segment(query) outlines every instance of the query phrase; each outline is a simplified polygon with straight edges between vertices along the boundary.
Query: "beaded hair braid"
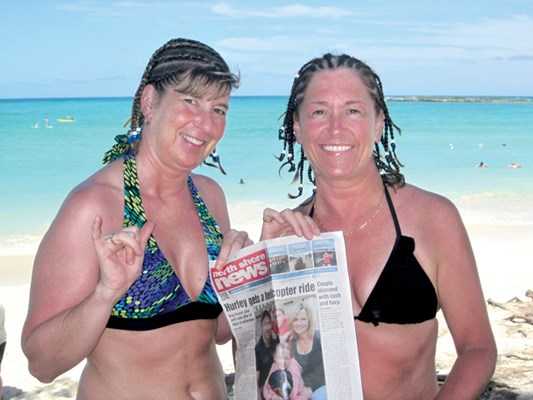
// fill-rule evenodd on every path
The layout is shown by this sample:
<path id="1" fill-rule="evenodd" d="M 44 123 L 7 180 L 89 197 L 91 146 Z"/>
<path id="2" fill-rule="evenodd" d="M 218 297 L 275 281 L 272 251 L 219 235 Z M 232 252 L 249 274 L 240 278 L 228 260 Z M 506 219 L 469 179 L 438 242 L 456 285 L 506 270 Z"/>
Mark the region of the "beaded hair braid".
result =
<path id="1" fill-rule="evenodd" d="M 301 196 L 303 192 L 303 183 L 306 158 L 302 147 L 300 150 L 300 159 L 297 165 L 294 156 L 294 147 L 297 142 L 294 132 L 294 117 L 298 115 L 298 109 L 303 100 L 307 86 L 312 78 L 317 72 L 329 69 L 348 68 L 356 72 L 358 76 L 362 79 L 375 103 L 376 111 L 382 111 L 384 115 L 384 127 L 380 142 L 384 153 L 384 160 L 381 156 L 380 147 L 376 142 L 373 152 L 375 162 L 384 182 L 390 185 L 404 185 L 405 181 L 404 176 L 400 172 L 401 163 L 396 155 L 396 146 L 394 138 L 394 130 L 401 134 L 400 128 L 394 124 L 390 116 L 384 97 L 382 84 L 378 75 L 365 63 L 355 58 L 344 54 L 335 56 L 329 53 L 317 58 L 313 59 L 302 66 L 295 78 L 293 83 L 284 118 L 283 124 L 278 133 L 278 139 L 284 141 L 283 150 L 278 158 L 281 163 L 280 171 L 287 166 L 289 172 L 295 172 L 293 182 L 299 181 L 298 193 L 294 195 L 289 194 L 289 198 L 296 198 Z M 307 166 L 307 179 L 315 186 L 315 180 L 312 165 Z"/>
<path id="2" fill-rule="evenodd" d="M 178 38 L 169 41 L 153 53 L 147 65 L 133 100 L 132 113 L 125 126 L 129 123 L 128 134 L 115 136 L 116 145 L 104 155 L 103 163 L 108 163 L 121 157 L 131 151 L 135 151 L 141 136 L 141 131 L 145 121 L 141 108 L 141 98 L 145 87 L 149 84 L 153 85 L 160 97 L 169 90 L 176 90 L 200 98 L 213 88 L 218 95 L 224 96 L 239 86 L 239 76 L 232 73 L 220 54 L 210 47 L 200 42 L 188 39 Z M 214 150 L 210 157 L 217 165 L 205 162 L 204 163 L 222 169 L 219 157 Z"/>

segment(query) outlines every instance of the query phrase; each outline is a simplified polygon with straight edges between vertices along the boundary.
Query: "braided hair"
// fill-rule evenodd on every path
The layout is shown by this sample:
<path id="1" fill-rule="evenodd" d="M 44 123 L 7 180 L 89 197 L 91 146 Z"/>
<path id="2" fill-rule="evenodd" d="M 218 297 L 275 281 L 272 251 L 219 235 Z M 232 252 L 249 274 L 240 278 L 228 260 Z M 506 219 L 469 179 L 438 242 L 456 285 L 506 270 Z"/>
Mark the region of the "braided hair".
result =
<path id="1" fill-rule="evenodd" d="M 393 123 L 387 107 L 380 78 L 367 64 L 355 58 L 345 54 L 335 55 L 328 53 L 321 57 L 313 59 L 302 66 L 294 80 L 284 117 L 283 124 L 278 132 L 278 139 L 283 141 L 283 150 L 278 159 L 282 164 L 279 171 L 288 167 L 288 172 L 295 172 L 293 182 L 299 181 L 298 193 L 294 195 L 289 194 L 290 199 L 302 196 L 305 165 L 307 160 L 303 148 L 300 148 L 300 158 L 297 164 L 294 157 L 295 151 L 296 137 L 294 131 L 294 116 L 298 117 L 299 107 L 304 98 L 306 89 L 313 76 L 318 72 L 324 70 L 333 70 L 341 68 L 348 68 L 356 73 L 361 78 L 374 102 L 377 113 L 382 110 L 384 117 L 384 127 L 380 142 L 384 155 L 382 159 L 379 143 L 376 143 L 373 152 L 374 160 L 385 184 L 404 186 L 405 179 L 399 168 L 403 166 L 396 155 L 396 145 L 394 139 L 394 130 L 401 134 L 400 128 Z M 307 167 L 307 180 L 315 185 L 314 173 L 310 163 Z"/>
<path id="2" fill-rule="evenodd" d="M 141 107 L 141 98 L 146 85 L 152 84 L 160 97 L 169 90 L 175 89 L 182 93 L 198 97 L 202 97 L 208 92 L 212 90 L 221 97 L 229 94 L 232 89 L 238 88 L 240 79 L 238 75 L 231 72 L 228 66 L 220 54 L 210 47 L 200 42 L 191 39 L 177 38 L 169 41 L 153 53 L 143 74 L 138 88 L 134 96 L 132 108 L 132 113 L 125 126 L 129 124 L 129 132 L 125 135 L 119 135 L 114 139 L 117 143 L 104 156 L 104 163 L 108 163 L 137 148 L 138 142 L 141 137 L 141 130 L 145 121 Z M 215 151 L 210 157 L 219 164 L 218 156 Z"/>

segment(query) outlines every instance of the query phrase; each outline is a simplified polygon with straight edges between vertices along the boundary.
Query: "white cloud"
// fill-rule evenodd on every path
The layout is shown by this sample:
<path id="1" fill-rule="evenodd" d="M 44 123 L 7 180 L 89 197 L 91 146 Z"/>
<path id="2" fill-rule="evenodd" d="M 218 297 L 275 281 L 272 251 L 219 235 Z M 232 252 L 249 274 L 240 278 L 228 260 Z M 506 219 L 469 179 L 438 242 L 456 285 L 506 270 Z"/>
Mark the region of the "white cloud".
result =
<path id="1" fill-rule="evenodd" d="M 352 12 L 336 7 L 313 7 L 301 4 L 295 4 L 279 7 L 273 7 L 269 9 L 245 9 L 237 8 L 226 2 L 219 2 L 213 6 L 212 11 L 217 14 L 232 18 L 247 18 L 251 17 L 266 18 L 289 18 L 300 17 L 323 18 L 339 18 L 347 16 L 356 15 Z"/>

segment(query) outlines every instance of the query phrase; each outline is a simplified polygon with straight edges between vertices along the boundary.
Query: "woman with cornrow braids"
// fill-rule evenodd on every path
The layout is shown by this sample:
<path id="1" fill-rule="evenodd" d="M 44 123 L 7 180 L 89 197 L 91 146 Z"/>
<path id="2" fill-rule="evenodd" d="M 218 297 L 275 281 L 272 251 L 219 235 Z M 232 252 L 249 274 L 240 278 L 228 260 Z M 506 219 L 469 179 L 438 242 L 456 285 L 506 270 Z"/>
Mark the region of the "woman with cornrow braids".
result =
<path id="1" fill-rule="evenodd" d="M 216 344 L 227 342 L 232 336 L 208 275 L 208 261 L 224 262 L 230 253 L 251 243 L 246 233 L 231 230 L 226 201 L 221 188 L 214 180 L 191 172 L 211 156 L 213 163 L 220 163 L 214 149 L 224 133 L 230 93 L 240 82 L 219 54 L 207 45 L 189 39 L 173 39 L 156 51 L 149 61 L 134 98 L 128 134 L 115 137 L 117 142 L 104 158 L 105 166 L 74 189 L 65 201 L 40 246 L 34 264 L 29 309 L 22 336 L 22 347 L 29 361 L 30 372 L 42 382 L 49 382 L 86 359 L 86 363 L 78 387 L 77 399 L 170 399 L 221 400 L 228 398 L 222 366 L 216 351 Z"/>
<path id="2" fill-rule="evenodd" d="M 283 167 L 293 171 L 300 185 L 293 199 L 302 195 L 306 176 L 313 185 L 313 194 L 294 210 L 264 209 L 262 239 L 296 234 L 310 239 L 321 232 L 342 231 L 344 235 L 363 390 L 365 399 L 405 400 L 450 399 L 477 399 L 494 373 L 497 352 L 473 253 L 464 225 L 456 208 L 448 199 L 406 183 L 400 169 L 402 165 L 397 157 L 394 134 L 401 132 L 391 119 L 384 96 L 380 78 L 368 65 L 351 56 L 326 54 L 305 64 L 294 80 L 283 125 L 278 134 L 285 147 L 280 157 Z M 436 314 L 441 309 L 455 343 L 457 358 L 444 384 L 439 390 L 435 362 L 438 327 Z M 295 149 L 298 144 L 301 152 L 297 155 Z"/>

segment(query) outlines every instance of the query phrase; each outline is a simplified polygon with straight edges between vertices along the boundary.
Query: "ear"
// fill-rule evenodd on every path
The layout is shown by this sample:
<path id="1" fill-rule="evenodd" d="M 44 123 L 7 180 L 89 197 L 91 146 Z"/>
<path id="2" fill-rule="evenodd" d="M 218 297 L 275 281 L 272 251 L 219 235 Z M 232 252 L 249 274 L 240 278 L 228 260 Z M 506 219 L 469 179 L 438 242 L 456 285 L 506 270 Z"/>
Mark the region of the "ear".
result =
<path id="1" fill-rule="evenodd" d="M 293 129 L 296 139 L 297 143 L 301 145 L 302 143 L 302 138 L 300 125 L 299 120 L 297 113 L 294 113 L 293 118 Z"/>
<path id="2" fill-rule="evenodd" d="M 374 141 L 375 143 L 379 143 L 381 139 L 383 131 L 384 125 L 384 114 L 382 110 L 381 109 L 376 119 L 375 129 L 374 134 Z"/>
<path id="3" fill-rule="evenodd" d="M 149 121 L 151 119 L 158 97 L 157 92 L 153 85 L 149 84 L 144 87 L 143 92 L 141 98 L 141 107 L 144 118 Z"/>

